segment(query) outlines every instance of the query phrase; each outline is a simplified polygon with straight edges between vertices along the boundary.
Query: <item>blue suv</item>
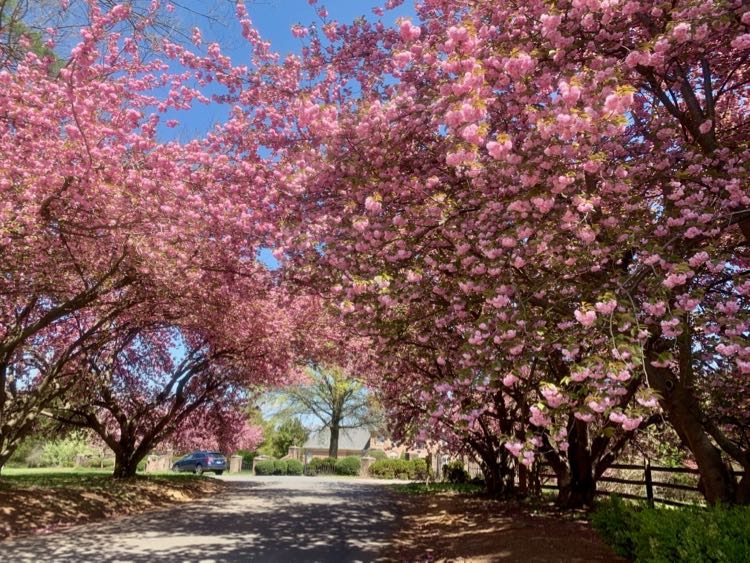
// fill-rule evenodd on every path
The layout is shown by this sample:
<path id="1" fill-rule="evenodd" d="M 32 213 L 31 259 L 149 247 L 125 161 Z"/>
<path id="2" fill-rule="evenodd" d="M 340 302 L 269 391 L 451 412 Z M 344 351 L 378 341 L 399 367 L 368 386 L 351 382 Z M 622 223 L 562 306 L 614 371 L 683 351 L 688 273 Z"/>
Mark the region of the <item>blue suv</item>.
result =
<path id="1" fill-rule="evenodd" d="M 185 456 L 176 461 L 172 466 L 172 470 L 178 472 L 189 471 L 199 475 L 205 472 L 213 472 L 217 475 L 221 475 L 228 467 L 226 458 L 219 452 L 197 451 Z"/>

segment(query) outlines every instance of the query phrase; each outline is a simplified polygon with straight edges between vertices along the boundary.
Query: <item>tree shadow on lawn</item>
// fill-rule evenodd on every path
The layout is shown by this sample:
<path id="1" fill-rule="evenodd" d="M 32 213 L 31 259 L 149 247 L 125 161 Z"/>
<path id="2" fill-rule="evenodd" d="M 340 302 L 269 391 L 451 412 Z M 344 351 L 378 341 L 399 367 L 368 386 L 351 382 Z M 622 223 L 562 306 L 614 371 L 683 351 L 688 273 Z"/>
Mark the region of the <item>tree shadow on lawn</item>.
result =
<path id="1" fill-rule="evenodd" d="M 103 561 L 124 560 L 137 562 L 198 560 L 233 561 L 373 561 L 381 559 L 380 555 L 395 531 L 398 519 L 394 511 L 392 494 L 382 487 L 340 483 L 322 490 L 309 490 L 263 487 L 251 482 L 232 482 L 228 494 L 175 508 L 72 530 L 46 537 L 22 538 L 3 545 L 4 551 L 12 560 L 59 561 L 90 560 Z"/>
<path id="2" fill-rule="evenodd" d="M 105 474 L 48 473 L 50 474 L 17 475 L 0 479 L 0 539 L 18 535 L 51 531 L 61 527 L 119 516 L 172 505 L 177 502 L 185 502 L 206 494 L 219 494 L 226 486 L 217 480 L 165 477 L 138 477 L 133 479 L 117 480 Z"/>

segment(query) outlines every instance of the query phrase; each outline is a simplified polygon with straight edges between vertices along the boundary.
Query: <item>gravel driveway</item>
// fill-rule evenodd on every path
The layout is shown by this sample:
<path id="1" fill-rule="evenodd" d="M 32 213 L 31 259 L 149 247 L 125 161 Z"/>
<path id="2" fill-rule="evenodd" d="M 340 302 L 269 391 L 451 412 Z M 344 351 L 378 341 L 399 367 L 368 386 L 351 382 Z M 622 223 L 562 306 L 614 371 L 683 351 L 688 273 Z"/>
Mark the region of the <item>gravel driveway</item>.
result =
<path id="1" fill-rule="evenodd" d="M 350 480 L 304 477 L 261 477 L 227 476 L 232 485 L 230 491 L 220 496 L 165 510 L 76 527 L 58 533 L 17 539 L 0 545 L 3 560 L 8 561 L 260 561 L 295 562 L 300 561 L 375 561 L 399 525 L 399 517 L 390 492 L 381 481 Z"/>

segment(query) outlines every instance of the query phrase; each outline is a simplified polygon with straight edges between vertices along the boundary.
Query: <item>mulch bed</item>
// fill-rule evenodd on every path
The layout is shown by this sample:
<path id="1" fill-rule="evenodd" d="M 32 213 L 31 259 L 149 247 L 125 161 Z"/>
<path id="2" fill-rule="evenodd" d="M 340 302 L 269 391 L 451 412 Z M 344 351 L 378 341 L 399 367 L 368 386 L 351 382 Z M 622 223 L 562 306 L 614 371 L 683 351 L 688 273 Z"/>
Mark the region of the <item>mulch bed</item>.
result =
<path id="1" fill-rule="evenodd" d="M 473 495 L 443 493 L 427 495 L 403 495 L 398 499 L 405 523 L 386 555 L 390 561 L 457 561 L 590 562 L 623 562 L 600 539 L 585 518 L 585 513 L 570 513 L 558 512 L 550 505 L 528 505 L 512 502 L 504 502 Z"/>

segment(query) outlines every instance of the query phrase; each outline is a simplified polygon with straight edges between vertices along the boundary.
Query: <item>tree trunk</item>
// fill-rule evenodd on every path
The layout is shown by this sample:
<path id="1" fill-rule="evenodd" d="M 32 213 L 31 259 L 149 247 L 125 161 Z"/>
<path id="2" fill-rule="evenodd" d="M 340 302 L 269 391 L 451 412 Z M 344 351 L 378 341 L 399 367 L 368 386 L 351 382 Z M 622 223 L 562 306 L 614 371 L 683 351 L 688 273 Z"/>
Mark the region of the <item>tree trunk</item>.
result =
<path id="1" fill-rule="evenodd" d="M 593 505 L 596 491 L 596 482 L 591 478 L 582 480 L 574 479 L 569 475 L 567 479 L 562 480 L 558 479 L 560 486 L 557 501 L 558 505 L 567 509 L 577 509 Z"/>
<path id="2" fill-rule="evenodd" d="M 115 465 L 113 473 L 113 477 L 118 479 L 123 478 L 131 478 L 136 476 L 138 463 L 145 457 L 147 449 L 141 446 L 136 448 L 134 443 L 127 442 L 125 443 L 121 442 L 115 450 Z"/>
<path id="3" fill-rule="evenodd" d="M 728 504 L 738 502 L 735 479 L 723 461 L 720 449 L 714 445 L 700 420 L 700 409 L 691 389 L 685 385 L 667 368 L 654 367 L 650 362 L 655 358 L 648 354 L 646 363 L 646 367 L 649 384 L 661 395 L 660 403 L 669 420 L 696 460 L 705 497 L 709 504 L 723 503 Z"/>
<path id="4" fill-rule="evenodd" d="M 526 466 L 521 463 L 518 469 L 519 481 L 518 487 L 520 494 L 527 497 L 530 491 L 529 476 L 530 472 Z"/>
<path id="5" fill-rule="evenodd" d="M 0 431 L 0 473 L 4 466 L 12 454 L 13 453 L 12 449 L 6 446 L 6 440 Z"/>
<path id="6" fill-rule="evenodd" d="M 737 496 L 736 498 L 737 504 L 741 504 L 746 505 L 750 504 L 750 467 L 744 467 L 744 475 L 741 479 L 737 491 Z"/>
<path id="7" fill-rule="evenodd" d="M 136 476 L 137 467 L 140 460 L 137 460 L 133 458 L 128 458 L 121 456 L 116 456 L 113 477 L 117 479 L 126 478 L 131 478 Z"/>
<path id="8" fill-rule="evenodd" d="M 570 509 L 576 509 L 593 505 L 596 489 L 596 481 L 594 477 L 594 471 L 592 455 L 589 446 L 588 424 L 576 419 L 569 434 L 568 465 L 563 473 L 562 478 L 558 473 L 558 482 L 559 490 L 557 502 L 560 506 Z"/>
<path id="9" fill-rule="evenodd" d="M 494 459 L 492 455 L 480 455 L 482 459 L 481 468 L 485 483 L 485 487 L 487 494 L 493 497 L 501 497 L 507 493 L 503 477 L 503 473 L 501 465 Z"/>
<path id="10" fill-rule="evenodd" d="M 510 455 L 504 449 L 497 453 L 496 444 L 491 443 L 484 447 L 480 447 L 475 443 L 473 448 L 476 453 L 481 459 L 481 468 L 485 483 L 485 488 L 488 495 L 495 497 L 499 497 L 507 495 L 513 491 L 515 484 L 514 480 L 515 474 L 510 464 Z"/>
<path id="11" fill-rule="evenodd" d="M 484 464 L 482 466 L 482 470 L 485 481 L 485 487 L 487 494 L 493 497 L 502 497 L 506 492 L 502 477 L 499 468 L 496 463 L 491 467 Z"/>
<path id="12" fill-rule="evenodd" d="M 338 448 L 340 428 L 338 422 L 332 422 L 330 428 L 329 457 L 333 458 L 337 458 L 338 454 Z"/>
<path id="13" fill-rule="evenodd" d="M 536 462 L 530 467 L 520 463 L 518 466 L 518 478 L 519 483 L 517 491 L 520 497 L 527 498 L 525 497 L 539 496 L 541 493 L 541 483 L 539 475 L 540 470 L 540 466 L 538 462 Z"/>

